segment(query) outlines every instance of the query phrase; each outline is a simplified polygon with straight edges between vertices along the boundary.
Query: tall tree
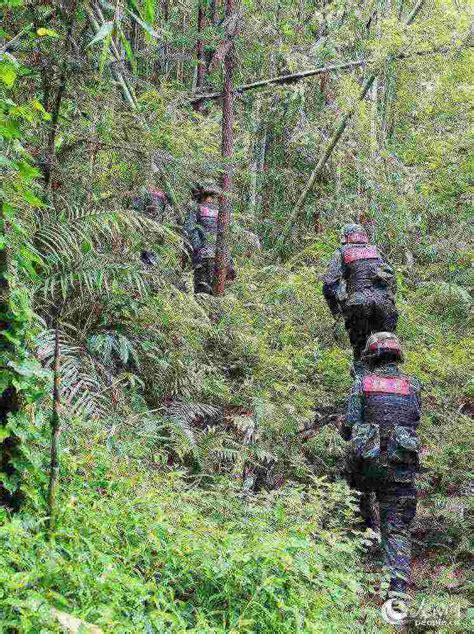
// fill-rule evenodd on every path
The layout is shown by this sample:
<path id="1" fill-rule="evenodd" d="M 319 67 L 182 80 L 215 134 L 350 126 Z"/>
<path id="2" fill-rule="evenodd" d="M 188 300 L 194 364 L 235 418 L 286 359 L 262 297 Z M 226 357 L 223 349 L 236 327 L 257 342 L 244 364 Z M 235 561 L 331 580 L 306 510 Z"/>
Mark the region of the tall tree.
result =
<path id="1" fill-rule="evenodd" d="M 199 0 L 198 4 L 197 21 L 196 61 L 197 65 L 196 74 L 196 92 L 201 94 L 204 84 L 206 71 L 204 51 L 203 32 L 206 25 L 206 17 L 205 4 L 204 0 Z M 202 101 L 198 101 L 193 104 L 193 108 L 196 112 L 202 110 Z"/>
<path id="2" fill-rule="evenodd" d="M 230 223 L 231 207 L 230 195 L 232 191 L 233 159 L 234 138 L 233 134 L 234 114 L 233 78 L 234 64 L 234 45 L 233 40 L 235 31 L 228 29 L 225 36 L 226 42 L 226 52 L 224 60 L 224 75 L 222 121 L 222 146 L 223 172 L 221 180 L 221 186 L 222 192 L 220 198 L 218 221 L 214 283 L 214 295 L 219 296 L 224 294 L 228 260 L 228 242 L 227 237 Z M 235 0 L 226 0 L 225 9 L 225 17 L 227 21 L 231 22 L 235 9 Z"/>
<path id="3" fill-rule="evenodd" d="M 66 89 L 68 78 L 71 72 L 70 65 L 70 58 L 71 40 L 77 6 L 77 0 L 66 0 L 58 5 L 58 20 L 64 23 L 65 27 L 65 34 L 63 44 L 63 58 L 60 65 L 59 77 L 55 95 L 52 105 L 50 124 L 47 140 L 43 171 L 44 179 L 46 187 L 50 188 L 55 152 L 55 145 L 58 128 L 58 123 L 62 102 Z"/>

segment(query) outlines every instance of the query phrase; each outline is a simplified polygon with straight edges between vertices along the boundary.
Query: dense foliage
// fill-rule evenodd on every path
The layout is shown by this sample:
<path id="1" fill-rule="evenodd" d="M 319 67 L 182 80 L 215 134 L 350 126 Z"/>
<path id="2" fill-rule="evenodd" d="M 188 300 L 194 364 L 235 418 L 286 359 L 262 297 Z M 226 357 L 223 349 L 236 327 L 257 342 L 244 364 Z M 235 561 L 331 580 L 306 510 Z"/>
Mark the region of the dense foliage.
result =
<path id="1" fill-rule="evenodd" d="M 2 299 L 1 387 L 15 386 L 19 405 L 2 425 L 0 441 L 15 437 L 7 490 L 24 492 L 23 507 L 14 517 L 3 508 L 0 529 L 0 632 L 62 632 L 51 607 L 70 613 L 111 632 L 380 632 L 387 628 L 379 612 L 385 588 L 372 535 L 360 532 L 356 499 L 344 482 L 344 444 L 333 423 L 343 412 L 351 381 L 349 344 L 342 323 L 334 324 L 321 293 L 321 278 L 345 221 L 363 221 L 395 266 L 398 280 L 399 332 L 406 350 L 406 370 L 423 382 L 422 455 L 412 592 L 415 604 L 453 606 L 447 632 L 468 631 L 467 595 L 472 486 L 472 333 L 470 329 L 469 156 L 468 140 L 471 63 L 468 4 L 446 0 L 428 1 L 410 27 L 402 24 L 413 7 L 403 2 L 291 2 L 283 0 L 241 2 L 235 48 L 235 84 L 358 59 L 372 63 L 236 95 L 233 210 L 230 242 L 239 275 L 223 297 L 193 296 L 190 267 L 184 264 L 180 227 L 195 179 L 220 175 L 220 101 L 206 101 L 198 112 L 190 104 L 197 85 L 195 42 L 203 40 L 205 60 L 211 58 L 228 28 L 220 2 L 133 0 L 117 2 L 29 2 L 3 1 L 0 56 L 2 155 L 2 222 L 0 274 L 7 283 Z M 353 108 L 355 113 L 283 244 L 277 238 L 343 113 Z M 59 489 L 51 530 L 46 520 L 52 414 L 59 410 L 61 422 Z M 160 223 L 132 209 L 131 198 L 147 186 L 163 188 L 172 202 Z M 221 92 L 223 71 L 217 63 L 197 92 Z M 361 82 L 372 71 L 379 73 L 366 99 L 358 101 Z M 141 249 L 153 249 L 158 262 L 149 269 L 139 259 Z M 205 8 L 206 28 L 197 30 L 198 4 Z M 52 393 L 55 373 L 61 390 Z"/>

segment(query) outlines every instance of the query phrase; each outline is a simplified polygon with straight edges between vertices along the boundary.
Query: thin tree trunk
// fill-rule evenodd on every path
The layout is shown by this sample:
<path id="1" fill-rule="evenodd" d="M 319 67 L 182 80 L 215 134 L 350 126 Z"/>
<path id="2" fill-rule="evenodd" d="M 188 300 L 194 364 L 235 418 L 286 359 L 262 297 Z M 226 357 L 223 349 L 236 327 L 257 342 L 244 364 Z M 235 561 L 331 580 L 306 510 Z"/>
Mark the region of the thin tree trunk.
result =
<path id="1" fill-rule="evenodd" d="M 55 143 L 57 132 L 59 114 L 62 100 L 66 86 L 66 75 L 65 71 L 62 71 L 59 82 L 59 84 L 51 115 L 50 127 L 47 140 L 46 157 L 43 171 L 45 187 L 49 189 L 51 182 L 51 177 L 55 151 Z"/>
<path id="2" fill-rule="evenodd" d="M 197 20 L 197 26 L 198 38 L 196 44 L 196 60 L 197 64 L 196 75 L 196 92 L 198 93 L 202 92 L 205 79 L 206 69 L 204 51 L 204 43 L 202 39 L 202 34 L 206 25 L 206 16 L 204 4 L 204 0 L 199 0 Z M 198 112 L 200 112 L 202 108 L 202 101 L 193 102 L 193 109 Z"/>
<path id="3" fill-rule="evenodd" d="M 251 159 L 250 172 L 249 195 L 249 212 L 253 217 L 255 214 L 257 203 L 257 195 L 259 175 L 259 171 L 261 163 L 262 145 L 262 141 L 264 140 L 265 134 L 260 121 L 261 100 L 258 96 L 251 114 L 252 118 L 252 122 L 253 142 L 250 147 L 252 156 Z"/>
<path id="4" fill-rule="evenodd" d="M 7 337 L 2 335 L 12 328 L 9 317 L 11 313 L 10 306 L 10 286 L 8 281 L 9 259 L 8 248 L 4 247 L 0 252 L 0 353 L 12 353 L 13 345 Z M 15 435 L 9 433 L 0 443 L 0 472 L 8 478 L 17 475 L 12 460 L 16 448 L 20 441 Z M 0 429 L 3 437 L 3 431 L 8 421 L 9 414 L 17 412 L 19 408 L 18 394 L 16 388 L 10 383 L 0 395 Z M 0 476 L 0 506 L 14 510 L 18 510 L 23 496 L 19 487 L 16 491 L 11 492 Z M 0 205 L 0 231 L 3 238 L 6 234 L 7 228 L 3 212 Z"/>
<path id="5" fill-rule="evenodd" d="M 75 20 L 75 15 L 77 4 L 77 0 L 71 0 L 65 8 L 66 9 L 64 17 L 67 21 L 64 51 L 64 58 L 62 62 L 58 87 L 51 114 L 51 120 L 47 140 L 46 155 L 43 170 L 44 182 L 47 189 L 50 187 L 55 151 L 55 143 L 57 132 L 59 115 L 62 101 L 65 92 L 67 80 L 67 64 L 70 47 L 70 40 Z"/>
<path id="6" fill-rule="evenodd" d="M 58 325 L 59 319 L 59 315 L 56 319 L 55 330 L 55 341 L 53 371 L 53 401 L 51 417 L 51 434 L 50 463 L 49 482 L 47 502 L 47 528 L 49 534 L 54 526 L 54 515 L 56 508 L 56 498 L 59 469 L 59 447 L 60 425 L 60 409 L 61 405 L 60 392 L 60 342 Z"/>
<path id="7" fill-rule="evenodd" d="M 169 72 L 169 62 L 168 58 L 169 52 L 169 48 L 168 44 L 164 44 L 163 49 L 164 65 L 163 63 L 165 78 Z M 169 0 L 163 0 L 163 18 L 165 23 L 164 27 L 168 29 L 169 13 Z"/>
<path id="8" fill-rule="evenodd" d="M 224 62 L 224 75 L 222 119 L 222 158 L 224 163 L 221 184 L 222 193 L 220 197 L 216 247 L 216 256 L 213 291 L 216 296 L 220 296 L 224 294 L 228 260 L 227 245 L 227 235 L 230 222 L 231 206 L 230 196 L 232 189 L 232 183 L 233 167 L 232 163 L 233 155 L 233 124 L 234 120 L 233 91 L 234 45 L 232 44 L 227 53 Z M 226 0 L 225 9 L 225 16 L 230 17 L 234 10 L 235 0 Z"/>
<path id="9" fill-rule="evenodd" d="M 345 130 L 353 115 L 356 109 L 355 105 L 343 115 L 334 133 L 309 178 L 306 185 L 288 219 L 277 241 L 277 246 L 280 248 L 288 237 L 309 193 L 320 178 L 323 171 L 334 149 Z M 370 75 L 364 82 L 357 101 L 363 101 L 378 75 L 378 70 Z M 407 26 L 411 24 L 423 6 L 425 0 L 418 0 L 418 1 L 408 18 L 406 22 Z"/>
<path id="10" fill-rule="evenodd" d="M 211 22 L 214 26 L 217 24 L 218 20 L 218 0 L 211 0 L 210 3 L 210 18 Z"/>

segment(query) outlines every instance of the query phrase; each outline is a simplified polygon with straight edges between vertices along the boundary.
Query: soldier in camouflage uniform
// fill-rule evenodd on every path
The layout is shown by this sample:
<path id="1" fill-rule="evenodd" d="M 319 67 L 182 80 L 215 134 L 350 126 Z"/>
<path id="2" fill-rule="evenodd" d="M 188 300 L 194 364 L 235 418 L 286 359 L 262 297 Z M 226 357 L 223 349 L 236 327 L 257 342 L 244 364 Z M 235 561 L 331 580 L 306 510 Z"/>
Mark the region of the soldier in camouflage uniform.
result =
<path id="1" fill-rule="evenodd" d="M 362 492 L 361 513 L 370 527 L 369 495 L 374 492 L 379 506 L 381 535 L 385 561 L 391 575 L 390 592 L 405 592 L 409 580 L 411 561 L 410 525 L 416 513 L 415 476 L 418 470 L 419 456 L 419 442 L 416 431 L 419 423 L 421 412 L 420 385 L 416 380 L 399 372 L 398 363 L 404 361 L 399 341 L 393 333 L 381 332 L 369 337 L 362 357 L 367 369 L 362 377 L 356 377 L 351 394 L 346 417 L 341 429 L 341 434 L 345 440 L 350 440 L 349 461 L 352 485 Z"/>
<path id="2" fill-rule="evenodd" d="M 395 332 L 398 316 L 395 306 L 395 280 L 393 270 L 376 246 L 368 244 L 367 231 L 359 224 L 349 224 L 344 226 L 341 232 L 342 245 L 333 256 L 324 279 L 323 293 L 333 316 L 343 315 L 353 350 L 354 356 L 354 367 L 356 372 L 361 370 L 360 357 L 368 336 L 373 332 L 384 331 Z"/>
<path id="3" fill-rule="evenodd" d="M 168 201 L 166 194 L 161 189 L 151 188 L 144 188 L 140 195 L 136 196 L 132 199 L 132 206 L 135 210 L 145 214 L 152 219 L 158 222 L 162 222 L 164 218 L 166 208 Z"/>
<path id="4" fill-rule="evenodd" d="M 160 223 L 164 220 L 168 200 L 166 195 L 162 190 L 153 188 L 144 188 L 140 194 L 132 199 L 131 205 L 134 210 L 144 214 L 153 220 Z M 154 251 L 147 250 L 143 250 L 140 255 L 141 262 L 147 267 L 154 267 L 158 260 L 158 257 Z"/>
<path id="5" fill-rule="evenodd" d="M 193 191 L 194 200 L 183 227 L 184 233 L 192 250 L 192 262 L 194 273 L 194 292 L 212 294 L 216 249 L 218 213 L 217 197 L 221 191 L 213 182 L 205 182 L 196 186 Z M 232 259 L 228 258 L 227 279 L 235 279 L 235 271 Z"/>

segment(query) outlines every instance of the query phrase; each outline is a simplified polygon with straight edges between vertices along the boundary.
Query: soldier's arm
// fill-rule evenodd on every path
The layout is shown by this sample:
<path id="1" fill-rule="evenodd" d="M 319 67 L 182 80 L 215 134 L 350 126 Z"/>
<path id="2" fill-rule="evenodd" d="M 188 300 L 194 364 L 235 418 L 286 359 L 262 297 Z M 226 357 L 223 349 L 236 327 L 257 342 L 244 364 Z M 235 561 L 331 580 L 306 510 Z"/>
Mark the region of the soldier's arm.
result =
<path id="1" fill-rule="evenodd" d="M 385 256 L 385 255 L 379 248 L 378 250 L 382 260 L 382 263 L 380 267 L 382 274 L 383 280 L 387 286 L 389 286 L 395 294 L 397 285 L 394 267 L 390 263 Z"/>
<path id="2" fill-rule="evenodd" d="M 198 249 L 201 245 L 201 236 L 197 224 L 197 211 L 193 206 L 189 212 L 183 225 L 183 232 L 185 237 L 190 244 L 193 249 Z"/>
<path id="3" fill-rule="evenodd" d="M 360 379 L 357 379 L 353 385 L 347 408 L 346 416 L 340 430 L 341 435 L 344 440 L 350 440 L 353 426 L 363 422 L 362 388 Z"/>
<path id="4" fill-rule="evenodd" d="M 340 313 L 340 308 L 337 299 L 337 290 L 342 278 L 342 260 L 340 251 L 337 250 L 332 259 L 328 267 L 326 274 L 323 279 L 323 294 L 330 310 L 334 317 Z"/>
<path id="5" fill-rule="evenodd" d="M 410 380 L 411 385 L 413 389 L 416 402 L 420 416 L 421 416 L 421 410 L 422 406 L 421 393 L 422 386 L 418 379 L 411 377 Z"/>

